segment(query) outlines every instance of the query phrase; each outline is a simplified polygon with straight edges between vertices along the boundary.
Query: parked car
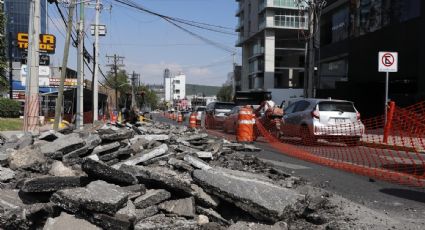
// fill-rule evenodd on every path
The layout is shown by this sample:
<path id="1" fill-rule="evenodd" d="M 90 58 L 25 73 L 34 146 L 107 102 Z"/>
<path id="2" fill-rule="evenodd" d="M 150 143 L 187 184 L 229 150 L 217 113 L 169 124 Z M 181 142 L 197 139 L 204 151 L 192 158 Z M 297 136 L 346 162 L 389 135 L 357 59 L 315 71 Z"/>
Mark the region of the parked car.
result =
<path id="1" fill-rule="evenodd" d="M 213 102 L 209 104 L 208 104 L 206 108 L 205 115 L 205 128 L 210 129 L 218 129 L 222 128 L 224 120 L 226 116 L 225 114 L 229 112 L 235 107 L 235 103 L 221 102 Z"/>
<path id="2" fill-rule="evenodd" d="M 193 112 L 195 112 L 197 125 L 200 125 L 201 124 L 202 116 L 203 112 L 206 110 L 206 106 L 198 106 L 196 107 L 195 107 Z"/>
<path id="3" fill-rule="evenodd" d="M 342 141 L 349 145 L 357 145 L 366 128 L 360 120 L 360 114 L 357 110 L 352 102 L 343 100 L 323 99 L 310 99 L 306 98 L 290 103 L 285 110 L 281 132 L 282 136 L 300 136 L 307 145 L 315 142 L 320 138 L 332 141 Z"/>
<path id="4" fill-rule="evenodd" d="M 237 126 L 238 122 L 238 116 L 239 112 L 242 107 L 243 106 L 235 106 L 231 111 L 226 114 L 225 113 L 226 117 L 224 120 L 223 127 L 223 131 L 226 133 L 236 133 Z"/>

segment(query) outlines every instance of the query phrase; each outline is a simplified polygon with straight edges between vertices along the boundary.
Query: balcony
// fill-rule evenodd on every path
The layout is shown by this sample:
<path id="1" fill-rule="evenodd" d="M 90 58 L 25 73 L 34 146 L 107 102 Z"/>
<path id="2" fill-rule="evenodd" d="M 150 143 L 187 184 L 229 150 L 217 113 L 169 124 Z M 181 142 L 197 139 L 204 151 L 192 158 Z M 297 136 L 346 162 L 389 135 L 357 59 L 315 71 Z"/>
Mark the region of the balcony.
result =
<path id="1" fill-rule="evenodd" d="M 236 10 L 235 15 L 237 17 L 241 16 L 240 15 L 244 10 L 244 9 L 243 5 L 240 4 L 239 8 Z"/>
<path id="2" fill-rule="evenodd" d="M 239 36 L 235 44 L 237 47 L 241 47 L 243 42 L 245 41 L 243 40 L 245 40 L 243 36 Z"/>
<path id="3" fill-rule="evenodd" d="M 239 20 L 237 25 L 236 26 L 236 30 L 234 31 L 239 32 L 240 32 L 242 27 L 244 26 L 242 21 L 240 20 Z"/>
<path id="4" fill-rule="evenodd" d="M 292 9 L 297 10 L 301 8 L 305 8 L 307 6 L 305 2 L 298 3 L 298 1 L 294 0 L 263 0 L 261 4 L 260 2 L 260 12 L 266 9 L 267 8 L 287 9 Z"/>
<path id="5" fill-rule="evenodd" d="M 260 24 L 259 27 L 260 30 L 267 28 L 288 29 L 302 29 L 307 30 L 308 28 L 308 16 L 290 15 L 276 15 L 273 21 L 265 21 Z"/>

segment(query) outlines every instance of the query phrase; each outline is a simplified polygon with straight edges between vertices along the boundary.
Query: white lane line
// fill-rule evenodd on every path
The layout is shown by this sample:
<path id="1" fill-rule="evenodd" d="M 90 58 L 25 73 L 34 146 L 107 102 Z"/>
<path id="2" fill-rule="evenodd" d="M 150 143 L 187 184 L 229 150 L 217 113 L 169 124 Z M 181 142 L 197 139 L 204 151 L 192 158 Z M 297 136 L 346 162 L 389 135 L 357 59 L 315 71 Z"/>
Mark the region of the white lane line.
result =
<path id="1" fill-rule="evenodd" d="M 312 168 L 300 165 L 294 164 L 278 161 L 270 160 L 262 158 L 258 158 L 261 160 L 265 162 L 267 162 L 273 164 L 273 165 L 282 167 L 294 170 L 309 169 L 311 169 Z"/>

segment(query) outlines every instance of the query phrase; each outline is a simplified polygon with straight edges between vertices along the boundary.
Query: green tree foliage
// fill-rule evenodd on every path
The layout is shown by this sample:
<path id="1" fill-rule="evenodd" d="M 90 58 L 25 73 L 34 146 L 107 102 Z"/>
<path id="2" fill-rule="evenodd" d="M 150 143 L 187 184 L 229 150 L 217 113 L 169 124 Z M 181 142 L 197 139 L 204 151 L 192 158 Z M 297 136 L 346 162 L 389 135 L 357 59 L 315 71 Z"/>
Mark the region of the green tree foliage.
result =
<path id="1" fill-rule="evenodd" d="M 0 93 L 8 90 L 9 86 L 7 75 L 7 68 L 8 68 L 6 55 L 7 49 L 7 47 L 6 36 L 4 36 L 5 32 L 5 27 L 6 19 L 2 7 L 0 7 L 0 34 Z"/>
<path id="2" fill-rule="evenodd" d="M 147 107 L 152 109 L 153 110 L 159 107 L 159 99 L 154 91 L 149 89 L 147 86 L 143 85 L 142 85 L 138 87 L 136 91 L 137 95 L 137 102 L 138 107 L 142 108 Z M 143 95 L 142 97 L 142 92 L 144 92 Z"/>
<path id="3" fill-rule="evenodd" d="M 116 77 L 114 72 L 109 72 L 107 76 L 107 79 L 104 83 L 112 89 L 118 91 L 120 96 L 119 95 L 118 102 L 121 108 L 123 106 L 126 104 L 126 100 L 128 100 L 127 93 L 131 93 L 131 87 L 127 73 L 125 70 L 120 70 L 117 72 L 117 76 Z"/>
<path id="4" fill-rule="evenodd" d="M 21 108 L 20 102 L 6 98 L 0 98 L 0 117 L 18 117 L 20 112 Z"/>
<path id="5" fill-rule="evenodd" d="M 232 86 L 230 85 L 223 85 L 220 89 L 218 93 L 217 94 L 217 98 L 219 101 L 226 102 L 231 102 L 233 99 L 232 90 Z"/>

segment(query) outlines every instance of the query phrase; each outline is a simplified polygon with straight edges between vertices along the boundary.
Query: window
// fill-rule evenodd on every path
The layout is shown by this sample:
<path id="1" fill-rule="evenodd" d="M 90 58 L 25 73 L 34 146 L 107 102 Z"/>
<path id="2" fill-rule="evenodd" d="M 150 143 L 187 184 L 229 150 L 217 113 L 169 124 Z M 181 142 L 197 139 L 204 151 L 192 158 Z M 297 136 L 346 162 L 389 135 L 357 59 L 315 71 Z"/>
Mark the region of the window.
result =
<path id="1" fill-rule="evenodd" d="M 355 112 L 355 110 L 353 104 L 350 102 L 320 102 L 319 105 L 319 111 L 331 111 L 348 112 Z"/>
<path id="2" fill-rule="evenodd" d="M 299 101 L 297 104 L 295 110 L 294 108 L 294 112 L 301 112 L 307 109 L 310 105 L 311 104 L 307 101 Z"/>
<path id="3" fill-rule="evenodd" d="M 292 113 L 295 107 L 295 105 L 298 103 L 293 103 L 289 105 L 285 110 L 285 114 L 288 114 Z"/>
<path id="4" fill-rule="evenodd" d="M 174 84 L 180 84 L 180 80 L 174 80 Z"/>
<path id="5" fill-rule="evenodd" d="M 174 92 L 176 93 L 174 94 L 180 94 L 180 90 L 178 89 L 177 88 Z"/>

